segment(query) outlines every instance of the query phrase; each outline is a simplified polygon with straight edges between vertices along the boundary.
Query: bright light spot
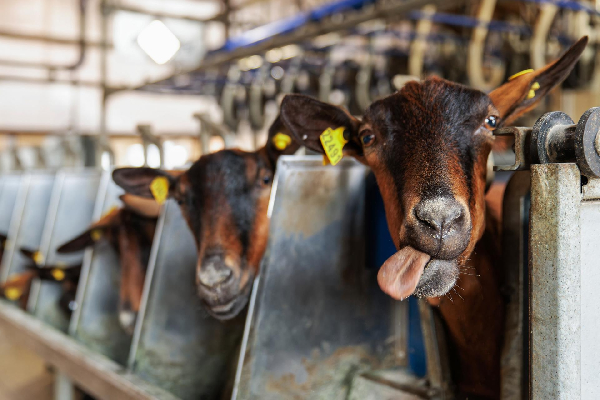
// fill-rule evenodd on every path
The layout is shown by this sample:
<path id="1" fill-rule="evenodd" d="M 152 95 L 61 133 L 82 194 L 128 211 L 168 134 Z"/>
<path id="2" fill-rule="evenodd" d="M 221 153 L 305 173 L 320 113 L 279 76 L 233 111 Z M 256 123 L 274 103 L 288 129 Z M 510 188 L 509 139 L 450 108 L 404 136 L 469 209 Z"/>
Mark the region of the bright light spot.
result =
<path id="1" fill-rule="evenodd" d="M 282 50 L 277 48 L 270 50 L 266 52 L 265 56 L 266 60 L 270 63 L 275 63 L 281 60 L 283 55 Z"/>
<path id="2" fill-rule="evenodd" d="M 329 95 L 329 102 L 335 105 L 336 105 L 340 106 L 344 104 L 345 100 L 345 96 L 344 92 L 338 89 L 331 91 Z"/>
<path id="3" fill-rule="evenodd" d="M 111 160 L 110 153 L 105 151 L 101 155 L 101 168 L 106 171 L 110 170 L 111 164 Z"/>
<path id="4" fill-rule="evenodd" d="M 134 144 L 129 146 L 126 152 L 126 158 L 128 165 L 136 167 L 140 167 L 144 165 L 144 157 L 143 146 L 140 144 Z"/>
<path id="5" fill-rule="evenodd" d="M 285 70 L 280 66 L 274 66 L 271 71 L 271 75 L 275 80 L 279 80 L 283 78 Z"/>
<path id="6" fill-rule="evenodd" d="M 161 65 L 169 61 L 177 52 L 180 48 L 180 42 L 174 34 L 159 20 L 153 20 L 147 27 L 142 30 L 137 39 L 137 43 L 154 62 Z"/>
<path id="7" fill-rule="evenodd" d="M 165 164 L 165 168 L 170 169 L 184 166 L 187 161 L 189 156 L 188 151 L 185 146 L 181 145 L 177 145 L 170 141 L 165 141 L 164 144 Z"/>
<path id="8" fill-rule="evenodd" d="M 292 58 L 300 54 L 300 49 L 298 46 L 294 45 L 288 45 L 281 48 L 282 54 L 282 59 L 287 59 Z"/>
<path id="9" fill-rule="evenodd" d="M 150 144 L 147 148 L 147 163 L 149 167 L 155 168 L 159 168 L 160 166 L 160 153 L 159 149 L 156 145 L 152 144 Z"/>
<path id="10" fill-rule="evenodd" d="M 211 153 L 224 149 L 225 145 L 225 143 L 222 137 L 218 136 L 212 136 L 209 141 L 209 152 Z"/>
<path id="11" fill-rule="evenodd" d="M 248 58 L 248 64 L 251 70 L 252 69 L 256 69 L 262 66 L 263 62 L 263 60 L 261 56 L 257 55 L 253 55 L 249 57 Z"/>

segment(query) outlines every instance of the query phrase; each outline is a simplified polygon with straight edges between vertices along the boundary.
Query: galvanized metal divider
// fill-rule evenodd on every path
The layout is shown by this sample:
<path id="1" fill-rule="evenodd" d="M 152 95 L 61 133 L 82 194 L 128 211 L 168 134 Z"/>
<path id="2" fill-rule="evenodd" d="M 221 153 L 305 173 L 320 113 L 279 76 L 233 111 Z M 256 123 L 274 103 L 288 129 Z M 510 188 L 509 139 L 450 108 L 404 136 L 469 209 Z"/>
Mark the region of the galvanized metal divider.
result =
<path id="1" fill-rule="evenodd" d="M 9 242 L 4 254 L 0 278 L 0 282 L 4 282 L 12 274 L 22 272 L 25 268 L 27 260 L 19 251 L 21 247 L 33 250 L 39 249 L 43 229 L 46 218 L 55 177 L 55 173 L 50 171 L 38 171 L 22 175 L 19 192 L 16 198 L 15 205 L 8 232 Z"/>
<path id="2" fill-rule="evenodd" d="M 2 189 L 0 192 L 0 233 L 4 234 L 8 234 L 9 229 L 19 190 L 22 177 L 21 173 L 15 172 L 16 173 L 4 174 L 2 177 Z"/>
<path id="3" fill-rule="evenodd" d="M 227 389 L 228 372 L 233 369 L 236 360 L 235 356 L 243 331 L 244 315 L 225 322 L 218 321 L 206 314 L 198 297 L 195 284 L 196 264 L 197 259 L 195 242 L 177 204 L 169 199 L 163 207 L 153 243 L 145 284 L 141 308 L 136 325 L 128 365 L 130 371 L 145 380 L 185 400 L 222 398 Z"/>
<path id="4" fill-rule="evenodd" d="M 598 240 L 600 236 L 600 179 L 591 179 L 583 186 L 580 171 L 576 164 L 555 164 L 533 165 L 531 177 L 531 202 L 530 243 L 531 259 L 530 263 L 531 375 L 530 390 L 532 399 L 552 398 L 569 399 L 596 399 L 600 397 L 600 387 L 597 382 L 600 375 L 600 343 L 597 337 L 600 326 L 600 309 L 597 305 L 597 293 L 600 286 L 600 264 L 598 254 Z"/>
<path id="5" fill-rule="evenodd" d="M 77 294 L 77 301 L 78 307 L 73 314 L 69 328 L 69 334 L 92 350 L 104 355 L 121 365 L 125 366 L 131 343 L 131 336 L 124 331 L 119 322 L 118 308 L 121 273 L 120 261 L 116 250 L 106 241 L 98 241 L 93 248 L 86 250 L 83 267 Z M 102 177 L 94 212 L 93 221 L 98 220 L 105 213 L 116 206 L 122 206 L 118 196 L 124 192 L 112 181 L 111 172 L 105 172 Z"/>
<path id="6" fill-rule="evenodd" d="M 81 255 L 59 255 L 55 251 L 58 246 L 84 230 L 91 223 L 102 172 L 98 170 L 86 169 L 84 170 L 62 170 L 57 173 L 41 240 L 40 250 L 44 257 L 45 263 L 49 265 L 63 263 L 68 265 L 83 262 Z M 37 281 L 32 284 L 31 293 L 28 306 L 28 310 L 41 320 L 56 328 L 66 332 L 68 327 L 69 321 L 57 306 L 61 291 L 60 285 L 53 282 L 41 282 Z"/>
<path id="7" fill-rule="evenodd" d="M 418 394 L 427 397 L 428 387 L 405 368 L 406 362 L 398 348 L 406 348 L 408 312 L 398 312 L 397 307 L 407 307 L 407 302 L 395 302 L 380 290 L 376 281 L 376 270 L 365 269 L 364 229 L 365 185 L 366 167 L 350 160 L 343 160 L 337 167 L 323 166 L 321 157 L 280 157 L 269 209 L 271 219 L 269 244 L 251 298 L 242 348 L 242 356 L 238 364 L 233 399 L 258 399 L 303 398 L 332 400 L 377 398 L 378 394 L 396 398 Z M 377 385 L 382 382 L 395 382 L 399 385 Z M 376 372 L 399 366 L 395 371 Z M 399 314 L 405 317 L 401 322 L 396 319 Z"/>
<path id="8" fill-rule="evenodd" d="M 597 333 L 600 328 L 600 308 L 596 305 L 597 289 L 600 285 L 600 274 L 597 243 L 600 236 L 600 107 L 587 110 L 576 123 L 565 113 L 556 111 L 544 114 L 531 128 L 503 128 L 494 134 L 515 136 L 515 163 L 511 166 L 501 166 L 496 169 L 520 171 L 530 169 L 531 195 L 529 230 L 529 273 L 522 273 L 523 268 L 511 265 L 509 275 L 513 277 L 507 311 L 507 337 L 503 362 L 503 370 L 522 370 L 521 382 L 528 382 L 528 387 L 521 390 L 520 396 L 535 399 L 596 399 L 600 397 L 598 378 L 600 374 L 600 343 L 597 339 Z M 503 244 L 514 246 L 506 249 L 505 257 L 518 263 L 524 255 L 525 245 L 517 242 L 524 237 L 527 227 L 521 219 L 525 215 L 527 178 L 516 174 L 517 181 L 511 203 L 517 209 L 508 215 L 515 225 L 522 224 L 523 229 Z M 503 398 L 510 398 L 507 388 L 512 383 L 506 380 L 503 384 Z M 521 363 L 519 354 L 528 351 L 528 363 Z M 523 315 L 521 323 L 514 317 L 520 313 Z M 524 341 L 519 343 L 519 331 Z M 518 382 L 513 380 L 513 384 L 518 387 Z"/>
<path id="9" fill-rule="evenodd" d="M 528 316 L 529 306 L 528 302 L 529 292 L 528 266 L 529 254 L 528 250 L 530 205 L 530 173 L 526 171 L 518 171 L 513 174 L 506 187 L 503 200 L 502 221 L 502 268 L 504 272 L 505 294 L 507 296 L 505 334 L 501 363 L 501 400 L 523 399 L 528 397 L 529 363 L 529 334 L 530 330 Z"/>

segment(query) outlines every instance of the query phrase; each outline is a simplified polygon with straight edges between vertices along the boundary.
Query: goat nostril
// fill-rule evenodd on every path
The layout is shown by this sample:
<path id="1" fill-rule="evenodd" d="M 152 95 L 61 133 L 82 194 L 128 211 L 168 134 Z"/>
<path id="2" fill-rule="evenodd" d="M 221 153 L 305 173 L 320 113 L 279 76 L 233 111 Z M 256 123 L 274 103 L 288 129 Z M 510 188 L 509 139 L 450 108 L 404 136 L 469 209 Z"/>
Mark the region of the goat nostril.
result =
<path id="1" fill-rule="evenodd" d="M 423 226 L 434 231 L 437 234 L 439 234 L 450 231 L 454 229 L 464 221 L 464 212 L 461 206 L 454 201 L 449 201 L 441 199 L 436 199 L 434 200 L 427 200 L 422 202 L 414 208 L 414 214 L 418 222 Z"/>
<path id="2" fill-rule="evenodd" d="M 201 284 L 208 287 L 213 288 L 226 281 L 232 276 L 232 270 L 224 266 L 216 266 L 211 263 L 207 265 L 202 266 L 198 274 L 198 277 Z"/>

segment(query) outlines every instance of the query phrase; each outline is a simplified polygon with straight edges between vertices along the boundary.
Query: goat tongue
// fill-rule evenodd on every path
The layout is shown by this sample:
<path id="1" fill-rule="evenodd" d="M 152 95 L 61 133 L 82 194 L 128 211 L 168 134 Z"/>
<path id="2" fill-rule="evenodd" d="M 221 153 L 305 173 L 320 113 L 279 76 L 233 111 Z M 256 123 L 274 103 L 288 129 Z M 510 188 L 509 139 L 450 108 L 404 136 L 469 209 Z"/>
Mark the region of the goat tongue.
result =
<path id="1" fill-rule="evenodd" d="M 381 289 L 393 298 L 398 300 L 402 300 L 408 297 L 414 292 L 425 267 L 430 259 L 430 256 L 411 247 L 407 246 L 398 251 L 385 262 L 378 272 L 378 282 Z"/>

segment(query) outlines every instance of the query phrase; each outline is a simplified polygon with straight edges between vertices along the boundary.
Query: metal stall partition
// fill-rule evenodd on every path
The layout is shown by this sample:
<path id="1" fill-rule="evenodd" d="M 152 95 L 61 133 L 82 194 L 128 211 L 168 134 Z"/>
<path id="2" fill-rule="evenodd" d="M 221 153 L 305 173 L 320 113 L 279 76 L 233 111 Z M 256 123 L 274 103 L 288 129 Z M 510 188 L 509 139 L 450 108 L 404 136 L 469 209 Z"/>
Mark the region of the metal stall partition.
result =
<path id="1" fill-rule="evenodd" d="M 532 399 L 600 399 L 600 344 L 597 337 L 600 326 L 600 309 L 597 305 L 597 291 L 600 284 L 600 263 L 598 255 L 598 245 L 600 237 L 600 179 L 585 179 L 576 164 L 557 164 L 532 165 L 531 175 L 530 268 L 530 313 L 531 335 L 530 366 L 531 370 L 530 391 Z"/>
<path id="2" fill-rule="evenodd" d="M 504 292 L 507 300 L 506 309 L 505 335 L 501 359 L 501 400 L 523 399 L 528 397 L 529 363 L 528 364 L 529 348 L 528 334 L 529 330 L 528 314 L 529 272 L 528 263 L 529 257 L 528 246 L 529 236 L 530 194 L 530 171 L 516 171 L 507 183 L 503 198 L 502 221 L 502 269 L 504 273 Z"/>
<path id="3" fill-rule="evenodd" d="M 494 134 L 515 136 L 515 165 L 501 166 L 496 169 L 519 171 L 530 169 L 531 173 L 517 172 L 507 190 L 504 207 L 505 231 L 504 245 L 508 282 L 507 334 L 503 357 L 503 398 L 560 399 L 596 399 L 600 397 L 600 344 L 597 339 L 597 333 L 600 328 L 600 309 L 596 304 L 596 293 L 600 278 L 597 243 L 600 235 L 600 108 L 591 108 L 582 115 L 577 124 L 563 112 L 546 113 L 538 119 L 532 128 L 503 128 Z M 531 187 L 530 204 L 526 193 L 529 181 Z M 524 222 L 529 205 L 529 226 Z M 528 254 L 528 271 L 522 260 Z M 512 378 L 506 379 L 505 372 L 513 372 Z M 528 247 L 522 240 L 528 236 Z"/>
<path id="4" fill-rule="evenodd" d="M 117 252 L 107 241 L 101 240 L 95 244 L 93 249 L 87 250 L 78 289 L 77 298 L 78 307 L 73 314 L 69 328 L 69 334 L 89 348 L 104 355 L 122 365 L 126 364 L 131 342 L 131 335 L 126 333 L 119 322 L 119 292 L 121 284 L 121 267 Z M 114 207 L 122 206 L 118 196 L 124 192 L 112 180 L 110 171 L 103 175 L 93 219 L 97 220 Z"/>
<path id="5" fill-rule="evenodd" d="M 6 281 L 10 275 L 24 271 L 29 261 L 20 252 L 21 247 L 33 250 L 38 250 L 40 246 L 42 233 L 47 215 L 50 199 L 55 178 L 55 173 L 50 171 L 30 172 L 22 177 L 18 196 L 16 202 L 15 211 L 12 216 L 8 235 L 11 239 L 5 251 L 5 255 L 2 265 L 2 271 L 0 277 L 1 282 Z"/>
<path id="6" fill-rule="evenodd" d="M 20 187 L 20 183 L 22 178 L 21 173 L 12 173 L 8 174 L 4 174 L 1 179 L 2 185 L 2 189 L 0 192 L 0 233 L 3 234 L 8 235 L 12 217 Z M 9 241 L 5 246 L 10 248 L 10 236 Z"/>
<path id="7" fill-rule="evenodd" d="M 274 399 L 287 398 L 326 399 L 427 398 L 427 383 L 411 374 L 407 366 L 407 302 L 395 302 L 379 289 L 376 279 L 377 270 L 367 268 L 365 261 L 365 185 L 366 167 L 351 160 L 344 160 L 335 167 L 323 166 L 320 156 L 292 157 L 283 156 L 279 161 L 270 204 L 270 237 L 263 263 L 252 294 L 233 395 L 234 399 Z"/>
<path id="8" fill-rule="evenodd" d="M 64 170 L 57 173 L 52 192 L 47 215 L 41 239 L 40 249 L 46 265 L 75 264 L 83 262 L 83 255 L 58 255 L 55 250 L 61 244 L 67 241 L 87 228 L 93 218 L 96 199 L 100 185 L 102 172 L 98 170 L 86 169 L 84 170 Z M 53 282 L 41 282 L 37 281 L 33 283 L 28 306 L 28 310 L 41 320 L 58 329 L 67 332 L 69 321 L 66 315 L 60 310 L 58 303 L 61 293 L 60 284 Z"/>
<path id="9" fill-rule="evenodd" d="M 163 207 L 152 247 L 140 312 L 136 324 L 128 365 L 131 371 L 145 380 L 185 400 L 200 399 L 221 399 L 227 391 L 228 374 L 235 366 L 237 351 L 243 331 L 245 314 L 228 321 L 217 321 L 205 312 L 198 296 L 195 282 L 197 254 L 194 239 L 176 203 L 169 199 Z"/>

